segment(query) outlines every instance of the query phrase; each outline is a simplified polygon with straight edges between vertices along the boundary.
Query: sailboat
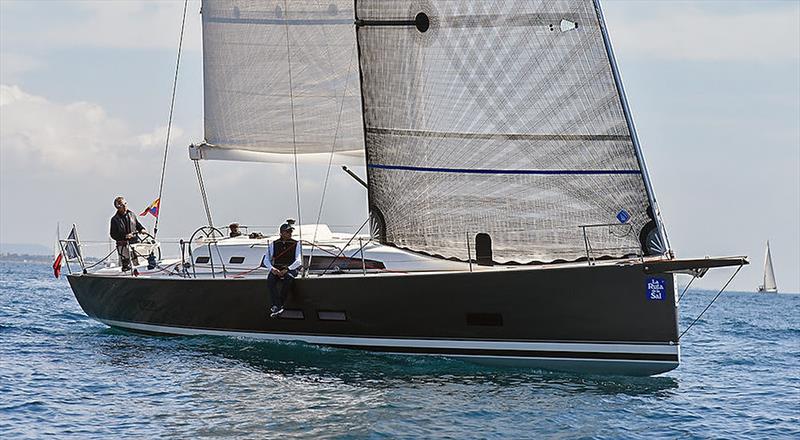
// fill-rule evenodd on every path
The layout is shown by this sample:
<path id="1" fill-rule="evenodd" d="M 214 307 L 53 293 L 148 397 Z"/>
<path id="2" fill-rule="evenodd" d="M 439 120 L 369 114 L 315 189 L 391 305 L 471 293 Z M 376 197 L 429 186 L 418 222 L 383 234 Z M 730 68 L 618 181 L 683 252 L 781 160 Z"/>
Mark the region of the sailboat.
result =
<path id="1" fill-rule="evenodd" d="M 769 241 L 767 241 L 766 245 L 764 266 L 763 283 L 758 286 L 758 292 L 771 293 L 777 293 L 778 289 L 777 288 L 770 250 Z"/>
<path id="2" fill-rule="evenodd" d="M 291 341 L 398 354 L 450 356 L 480 363 L 614 374 L 651 375 L 675 369 L 680 361 L 675 274 L 703 275 L 709 268 L 747 265 L 746 257 L 676 259 L 668 240 L 619 75 L 599 3 L 595 0 L 551 1 L 504 1 L 384 0 L 330 1 L 202 0 L 205 141 L 188 148 L 202 187 L 199 163 L 212 160 L 277 162 L 323 161 L 359 161 L 366 165 L 369 217 L 355 234 L 331 231 L 326 224 L 297 224 L 305 267 L 279 318 L 269 318 L 265 270 L 259 266 L 267 245 L 278 236 L 228 236 L 210 221 L 181 243 L 181 256 L 127 272 L 117 267 L 85 270 L 68 276 L 77 301 L 89 316 L 112 327 L 146 333 L 184 335 L 216 335 Z"/>

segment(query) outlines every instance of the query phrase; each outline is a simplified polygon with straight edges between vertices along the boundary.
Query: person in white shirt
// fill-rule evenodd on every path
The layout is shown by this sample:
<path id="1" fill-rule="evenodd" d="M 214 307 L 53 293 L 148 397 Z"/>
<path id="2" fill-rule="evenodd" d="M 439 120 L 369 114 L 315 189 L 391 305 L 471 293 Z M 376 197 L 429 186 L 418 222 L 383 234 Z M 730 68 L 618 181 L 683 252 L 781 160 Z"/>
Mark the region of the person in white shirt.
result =
<path id="1" fill-rule="evenodd" d="M 280 226 L 280 239 L 270 243 L 263 259 L 263 264 L 268 270 L 267 284 L 270 295 L 271 306 L 269 311 L 271 317 L 278 317 L 284 312 L 284 303 L 302 264 L 301 251 L 301 244 L 292 238 L 294 220 L 287 220 L 287 222 Z M 279 281 L 281 285 L 279 289 L 278 285 Z"/>

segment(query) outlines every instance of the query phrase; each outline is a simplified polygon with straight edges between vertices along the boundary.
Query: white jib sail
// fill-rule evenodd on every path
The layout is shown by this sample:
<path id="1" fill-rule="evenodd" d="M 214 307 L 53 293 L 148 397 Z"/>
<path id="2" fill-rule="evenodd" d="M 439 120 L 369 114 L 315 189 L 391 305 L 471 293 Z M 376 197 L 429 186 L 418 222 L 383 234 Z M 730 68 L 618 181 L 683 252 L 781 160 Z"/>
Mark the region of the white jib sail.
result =
<path id="1" fill-rule="evenodd" d="M 357 31 L 362 82 L 370 206 L 377 232 L 384 242 L 417 251 L 465 260 L 469 257 L 466 239 L 482 232 L 491 236 L 494 261 L 502 263 L 585 259 L 590 247 L 592 255 L 620 257 L 638 253 L 652 225 L 644 172 L 640 166 L 603 34 L 599 11 L 593 1 L 363 0 L 357 1 Z"/>

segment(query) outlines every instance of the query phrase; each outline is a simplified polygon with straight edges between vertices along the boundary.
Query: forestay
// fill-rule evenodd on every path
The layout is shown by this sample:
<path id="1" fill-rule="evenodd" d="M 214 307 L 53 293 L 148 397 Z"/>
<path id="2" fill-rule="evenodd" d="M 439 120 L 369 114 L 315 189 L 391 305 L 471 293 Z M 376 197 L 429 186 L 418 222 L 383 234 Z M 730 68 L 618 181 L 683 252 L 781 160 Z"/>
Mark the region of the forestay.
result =
<path id="1" fill-rule="evenodd" d="M 363 157 L 363 137 L 358 69 L 353 21 L 353 1 L 304 1 L 202 0 L 204 78 L 205 144 L 192 151 L 193 158 L 233 160 L 275 161 L 292 160 L 295 152 L 306 157 L 318 157 L 327 160 L 332 151 Z"/>
<path id="2" fill-rule="evenodd" d="M 578 259 L 587 255 L 582 225 L 613 224 L 585 229 L 592 256 L 622 256 L 641 252 L 641 243 L 657 224 L 648 213 L 650 202 L 644 176 L 602 32 L 599 11 L 591 0 L 537 1 L 358 0 L 356 16 L 364 106 L 370 201 L 377 231 L 385 243 L 447 257 L 468 258 L 467 237 L 486 232 L 492 237 L 494 261 L 523 263 Z"/>

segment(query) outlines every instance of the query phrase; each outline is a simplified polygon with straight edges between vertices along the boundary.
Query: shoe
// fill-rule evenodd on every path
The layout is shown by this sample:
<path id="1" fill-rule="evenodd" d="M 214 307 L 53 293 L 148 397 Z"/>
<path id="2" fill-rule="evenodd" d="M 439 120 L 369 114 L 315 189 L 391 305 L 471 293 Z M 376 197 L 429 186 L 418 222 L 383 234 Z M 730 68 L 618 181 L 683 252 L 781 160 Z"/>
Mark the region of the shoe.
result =
<path id="1" fill-rule="evenodd" d="M 275 306 L 274 306 L 269 310 L 271 310 L 270 317 L 273 318 L 278 317 L 284 312 L 284 308 L 282 307 L 279 308 Z"/>

